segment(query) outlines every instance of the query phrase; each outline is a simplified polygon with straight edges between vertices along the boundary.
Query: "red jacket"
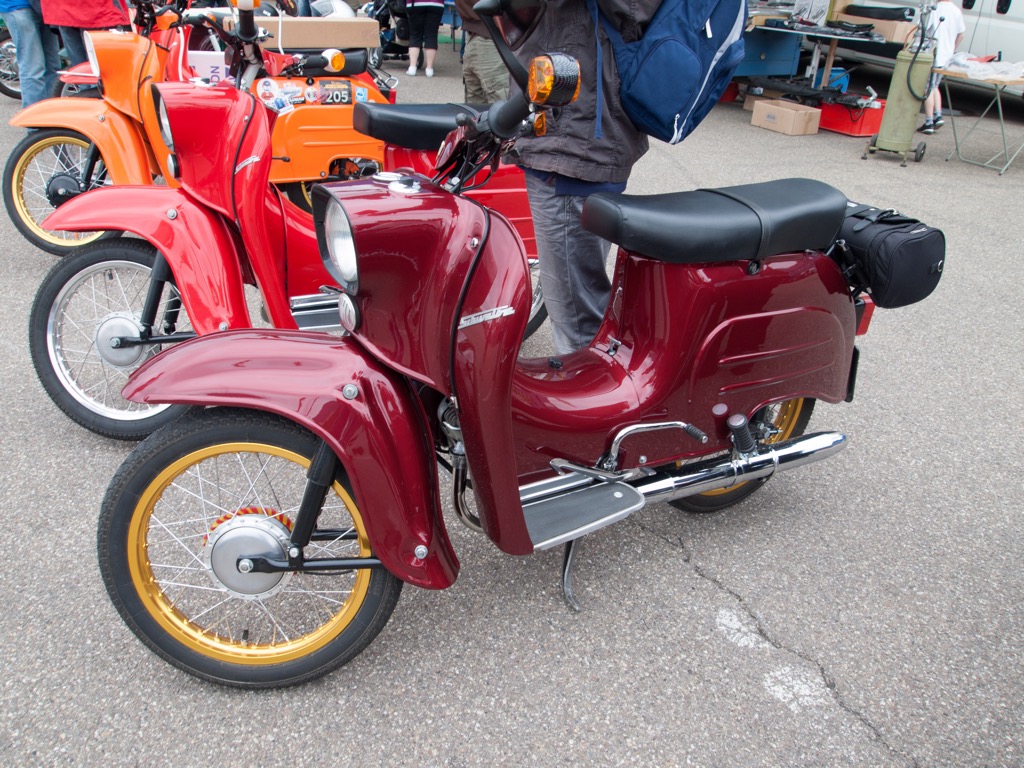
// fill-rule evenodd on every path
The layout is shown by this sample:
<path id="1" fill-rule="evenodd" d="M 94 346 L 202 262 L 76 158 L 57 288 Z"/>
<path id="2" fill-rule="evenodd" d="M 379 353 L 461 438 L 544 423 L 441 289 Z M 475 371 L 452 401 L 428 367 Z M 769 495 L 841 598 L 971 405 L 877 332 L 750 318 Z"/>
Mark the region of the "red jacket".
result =
<path id="1" fill-rule="evenodd" d="M 115 0 L 42 0 L 41 6 L 44 22 L 48 25 L 74 27 L 85 29 L 104 29 L 130 23 L 128 17 L 123 7 Z"/>

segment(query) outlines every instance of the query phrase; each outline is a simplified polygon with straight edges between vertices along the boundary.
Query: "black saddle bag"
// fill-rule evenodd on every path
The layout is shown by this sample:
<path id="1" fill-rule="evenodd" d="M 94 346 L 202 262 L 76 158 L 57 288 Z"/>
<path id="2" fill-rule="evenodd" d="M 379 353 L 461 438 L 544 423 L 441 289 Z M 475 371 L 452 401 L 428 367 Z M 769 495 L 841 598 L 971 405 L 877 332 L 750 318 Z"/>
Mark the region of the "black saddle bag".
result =
<path id="1" fill-rule="evenodd" d="M 855 289 L 867 291 L 876 305 L 885 308 L 896 308 L 921 301 L 933 292 L 942 274 L 945 258 L 945 238 L 943 232 L 891 209 L 882 209 L 850 202 L 832 254 L 843 269 L 848 280 Z"/>

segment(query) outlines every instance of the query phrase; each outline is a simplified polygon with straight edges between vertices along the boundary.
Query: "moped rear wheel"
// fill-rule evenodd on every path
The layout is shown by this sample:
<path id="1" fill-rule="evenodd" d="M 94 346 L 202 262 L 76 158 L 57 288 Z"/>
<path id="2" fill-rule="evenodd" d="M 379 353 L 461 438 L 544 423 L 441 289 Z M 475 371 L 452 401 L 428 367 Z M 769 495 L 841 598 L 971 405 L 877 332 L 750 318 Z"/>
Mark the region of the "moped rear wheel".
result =
<path id="1" fill-rule="evenodd" d="M 137 446 L 113 478 L 103 502 L 98 532 L 99 563 L 108 594 L 125 622 L 149 649 L 176 667 L 205 680 L 245 688 L 285 687 L 317 678 L 352 660 L 384 628 L 400 596 L 402 582 L 381 567 L 316 574 L 240 572 L 237 561 L 249 555 L 288 560 L 289 539 L 306 484 L 306 474 L 319 443 L 311 433 L 288 421 L 268 414 L 230 409 L 197 409 Z M 346 477 L 340 472 L 326 494 L 306 556 L 310 558 L 372 558 L 369 539 Z"/>
<path id="2" fill-rule="evenodd" d="M 1 29 L 0 34 L 0 93 L 11 98 L 20 100 L 21 96 L 20 75 L 20 70 L 17 63 L 17 54 L 15 45 L 8 29 Z"/>
<path id="3" fill-rule="evenodd" d="M 86 137 L 69 129 L 55 128 L 30 132 L 12 151 L 5 166 L 3 185 L 4 203 L 15 226 L 36 247 L 59 256 L 67 255 L 78 248 L 106 237 L 117 237 L 117 232 L 74 232 L 48 229 L 42 223 L 59 205 L 82 193 L 110 183 L 105 162 Z"/>
<path id="4" fill-rule="evenodd" d="M 142 330 L 141 315 L 151 283 L 151 274 L 157 254 L 153 247 L 141 241 L 126 240 L 115 243 L 98 243 L 57 262 L 42 281 L 30 313 L 29 344 L 33 364 L 48 396 L 73 420 L 93 432 L 117 439 L 138 440 L 177 417 L 185 409 L 181 406 L 134 403 L 122 397 L 121 390 L 131 372 L 162 349 L 162 344 L 117 344 L 116 339 L 138 339 Z M 155 318 L 154 334 L 189 333 L 193 330 L 176 288 L 171 283 L 163 287 Z"/>
<path id="5" fill-rule="evenodd" d="M 815 402 L 814 398 L 795 398 L 761 408 L 750 420 L 751 428 L 755 436 L 761 435 L 758 442 L 762 444 L 771 444 L 803 435 L 813 412 Z M 668 502 L 673 506 L 684 511 L 702 513 L 715 512 L 737 504 L 757 491 L 769 478 L 765 478 L 741 483 L 728 489 L 716 490 Z"/>

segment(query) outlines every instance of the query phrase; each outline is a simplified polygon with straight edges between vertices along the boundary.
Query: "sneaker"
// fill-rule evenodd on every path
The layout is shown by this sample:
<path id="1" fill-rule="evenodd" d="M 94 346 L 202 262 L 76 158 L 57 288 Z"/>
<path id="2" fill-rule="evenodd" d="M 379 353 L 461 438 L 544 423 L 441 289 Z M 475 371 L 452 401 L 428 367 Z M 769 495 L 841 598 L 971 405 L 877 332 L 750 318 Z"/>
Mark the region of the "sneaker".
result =
<path id="1" fill-rule="evenodd" d="M 417 69 L 415 66 L 411 66 L 407 69 L 406 74 L 408 76 L 415 76 L 417 73 Z"/>
<path id="2" fill-rule="evenodd" d="M 925 122 L 917 131 L 926 134 L 933 134 L 935 131 L 935 127 L 933 122 Z"/>
<path id="3" fill-rule="evenodd" d="M 933 124 L 936 129 L 943 126 L 945 121 L 941 115 L 935 115 L 933 119 Z"/>
<path id="4" fill-rule="evenodd" d="M 432 78 L 434 75 L 434 71 L 432 68 L 429 68 L 425 69 L 425 76 L 428 78 Z"/>

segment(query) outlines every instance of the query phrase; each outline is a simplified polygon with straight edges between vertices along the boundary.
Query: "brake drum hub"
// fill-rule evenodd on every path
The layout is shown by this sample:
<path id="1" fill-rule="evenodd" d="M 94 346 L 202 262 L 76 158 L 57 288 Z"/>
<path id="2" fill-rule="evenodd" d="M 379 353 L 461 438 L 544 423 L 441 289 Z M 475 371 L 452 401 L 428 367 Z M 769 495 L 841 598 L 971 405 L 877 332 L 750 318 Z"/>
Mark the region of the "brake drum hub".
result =
<path id="1" fill-rule="evenodd" d="M 204 561 L 215 585 L 242 599 L 253 600 L 269 597 L 283 590 L 291 579 L 292 573 L 277 573 L 241 572 L 238 567 L 239 558 L 262 557 L 279 560 L 286 559 L 290 540 L 290 532 L 287 526 L 276 517 L 270 516 L 262 511 L 241 511 L 225 522 L 217 521 L 208 536 L 204 552 Z"/>

